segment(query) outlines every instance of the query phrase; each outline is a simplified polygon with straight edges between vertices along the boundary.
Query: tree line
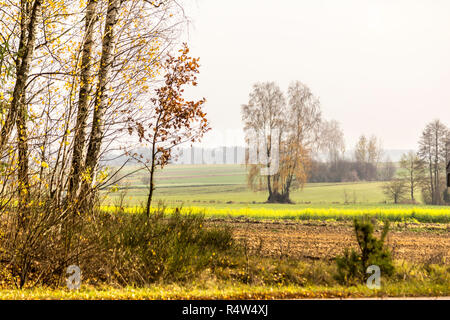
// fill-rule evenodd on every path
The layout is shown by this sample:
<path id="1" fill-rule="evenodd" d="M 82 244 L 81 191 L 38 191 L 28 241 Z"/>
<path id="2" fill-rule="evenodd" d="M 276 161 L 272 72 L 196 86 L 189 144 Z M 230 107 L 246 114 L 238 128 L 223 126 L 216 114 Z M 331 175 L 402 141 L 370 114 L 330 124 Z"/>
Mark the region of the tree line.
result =
<path id="1" fill-rule="evenodd" d="M 369 181 L 387 181 L 393 178 L 397 169 L 395 165 L 388 157 L 384 156 L 384 152 L 382 144 L 379 138 L 373 135 L 369 138 L 362 134 L 355 146 L 353 153 L 350 157 L 345 156 L 345 145 L 343 139 L 341 141 L 342 151 L 338 153 L 332 152 L 333 156 L 329 156 L 323 160 L 312 160 L 312 165 L 309 178 L 309 182 L 346 182 Z M 343 137 L 343 131 L 335 129 L 331 131 L 331 136 L 334 140 L 336 136 Z M 327 147 L 329 153 L 329 135 L 326 130 L 324 135 L 322 135 L 323 142 Z"/>
<path id="2" fill-rule="evenodd" d="M 438 119 L 429 123 L 424 129 L 418 142 L 419 148 L 417 152 L 412 151 L 403 155 L 400 164 L 400 170 L 394 180 L 383 186 L 384 194 L 396 203 L 407 201 L 415 204 L 418 199 L 418 194 L 420 194 L 423 201 L 428 204 L 439 205 L 450 203 L 450 198 L 448 191 L 447 173 L 446 169 L 450 162 L 450 129 Z"/>
<path id="3" fill-rule="evenodd" d="M 319 99 L 314 95 L 308 86 L 297 80 L 290 84 L 285 94 L 275 82 L 256 83 L 250 93 L 248 103 L 242 106 L 242 116 L 248 151 L 245 159 L 248 169 L 248 185 L 254 190 L 268 190 L 268 202 L 291 202 L 289 197 L 291 189 L 302 188 L 308 182 L 344 182 L 367 181 L 389 181 L 383 187 L 383 191 L 397 203 L 405 198 L 405 192 L 409 190 L 411 203 L 416 201 L 416 193 L 420 190 L 424 203 L 443 204 L 448 198 L 445 182 L 446 177 L 445 168 L 449 161 L 450 136 L 448 128 L 438 120 L 428 124 L 419 141 L 419 151 L 403 155 L 400 166 L 385 156 L 381 140 L 375 136 L 361 135 L 356 144 L 351 158 L 346 157 L 344 134 L 337 121 L 323 119 Z"/>

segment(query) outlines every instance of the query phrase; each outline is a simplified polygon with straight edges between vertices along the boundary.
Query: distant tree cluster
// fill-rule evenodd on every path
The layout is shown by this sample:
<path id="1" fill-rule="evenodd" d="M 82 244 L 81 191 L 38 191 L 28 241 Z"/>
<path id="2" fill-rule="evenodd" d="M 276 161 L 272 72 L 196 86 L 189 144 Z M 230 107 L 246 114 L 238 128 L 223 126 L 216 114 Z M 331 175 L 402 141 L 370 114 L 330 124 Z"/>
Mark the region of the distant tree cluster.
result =
<path id="1" fill-rule="evenodd" d="M 378 168 L 370 164 L 364 164 L 364 170 L 362 170 L 361 164 L 351 160 L 346 159 L 342 159 L 333 164 L 326 162 L 316 161 L 312 161 L 310 174 L 308 182 L 347 182 L 370 181 L 388 181 L 392 179 L 396 173 L 397 168 L 393 162 L 389 160 L 379 164 Z M 371 173 L 371 178 L 367 178 L 364 174 L 366 172 Z"/>
<path id="2" fill-rule="evenodd" d="M 435 120 L 427 125 L 423 131 L 419 141 L 419 149 L 417 153 L 411 151 L 403 155 L 400 164 L 400 170 L 397 178 L 383 186 L 383 190 L 386 196 L 396 203 L 405 201 L 415 203 L 417 200 L 417 194 L 420 190 L 423 202 L 428 204 L 439 205 L 450 203 L 448 193 L 446 186 L 446 167 L 450 160 L 450 129 L 439 120 Z"/>
<path id="3" fill-rule="evenodd" d="M 364 134 L 359 139 L 354 150 L 353 159 L 345 159 L 345 145 L 343 137 L 343 132 L 335 122 L 332 126 L 326 125 L 321 138 L 322 146 L 321 150 L 327 154 L 326 161 L 313 160 L 312 163 L 309 182 L 344 182 L 367 181 L 387 181 L 392 179 L 396 172 L 396 167 L 389 158 L 382 160 L 384 152 L 380 141 L 376 136 L 372 136 L 369 140 Z"/>

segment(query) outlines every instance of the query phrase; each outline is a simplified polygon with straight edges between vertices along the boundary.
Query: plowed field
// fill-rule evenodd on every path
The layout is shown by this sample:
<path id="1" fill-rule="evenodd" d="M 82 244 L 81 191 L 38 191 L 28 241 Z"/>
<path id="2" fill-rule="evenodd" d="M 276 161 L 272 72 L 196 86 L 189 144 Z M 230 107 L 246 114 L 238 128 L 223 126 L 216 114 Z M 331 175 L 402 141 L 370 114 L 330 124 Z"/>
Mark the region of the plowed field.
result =
<path id="1" fill-rule="evenodd" d="M 302 222 L 284 221 L 250 220 L 222 220 L 216 219 L 210 223 L 230 225 L 234 231 L 235 238 L 246 243 L 248 247 L 264 256 L 278 257 L 285 256 L 308 260 L 331 260 L 337 255 L 342 253 L 345 247 L 357 247 L 351 222 L 332 222 L 306 221 Z M 423 224 L 403 224 L 393 225 L 387 239 L 388 246 L 392 249 L 394 258 L 404 260 L 417 262 L 450 263 L 450 226 L 446 224 Z"/>

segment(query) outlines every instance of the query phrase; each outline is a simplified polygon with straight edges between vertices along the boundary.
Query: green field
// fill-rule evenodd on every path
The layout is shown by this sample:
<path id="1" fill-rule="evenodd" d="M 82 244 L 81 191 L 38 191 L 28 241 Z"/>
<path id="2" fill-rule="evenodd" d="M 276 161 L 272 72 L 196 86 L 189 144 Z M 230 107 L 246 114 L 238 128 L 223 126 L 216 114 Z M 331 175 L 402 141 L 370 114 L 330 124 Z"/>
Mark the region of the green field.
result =
<path id="1" fill-rule="evenodd" d="M 156 182 L 155 202 L 161 200 L 168 204 L 183 203 L 187 206 L 191 204 L 224 207 L 234 207 L 261 206 L 279 208 L 287 205 L 273 205 L 264 203 L 267 197 L 267 191 L 254 192 L 247 187 L 245 166 L 237 165 L 175 165 L 169 166 L 158 172 Z M 288 207 L 293 208 L 297 206 L 303 207 L 331 205 L 356 204 L 372 205 L 384 202 L 384 197 L 380 189 L 381 183 L 376 182 L 372 183 L 310 183 L 302 190 L 292 191 L 291 199 L 296 203 Z M 140 171 L 125 179 L 120 187 L 121 192 L 110 193 L 105 200 L 107 204 L 115 204 L 121 193 L 126 193 L 126 202 L 130 205 L 138 205 L 145 200 L 149 187 L 143 183 L 146 177 L 145 171 Z M 123 174 L 134 171 L 136 167 L 128 167 Z"/>
<path id="2" fill-rule="evenodd" d="M 164 168 L 157 173 L 154 203 L 162 202 L 169 207 L 175 207 L 194 208 L 196 212 L 205 207 L 205 213 L 210 216 L 246 216 L 258 218 L 291 218 L 296 215 L 306 218 L 327 218 L 338 219 L 344 215 L 352 216 L 365 212 L 377 215 L 385 212 L 395 217 L 402 214 L 414 218 L 418 216 L 424 217 L 430 212 L 439 216 L 435 221 L 447 222 L 450 217 L 450 207 L 427 206 L 421 204 L 411 205 L 405 204 L 395 205 L 386 201 L 381 189 L 382 182 L 332 183 L 310 183 L 302 190 L 296 190 L 291 193 L 292 204 L 266 204 L 267 195 L 266 191 L 255 192 L 249 189 L 246 183 L 246 168 L 242 165 L 172 165 Z M 140 171 L 123 179 L 119 186 L 119 191 L 105 193 L 103 199 L 103 205 L 118 205 L 122 200 L 122 205 L 126 207 L 140 206 L 145 203 L 148 192 L 148 186 L 144 183 L 149 180 L 145 171 Z M 136 171 L 137 167 L 126 167 L 122 175 Z"/>

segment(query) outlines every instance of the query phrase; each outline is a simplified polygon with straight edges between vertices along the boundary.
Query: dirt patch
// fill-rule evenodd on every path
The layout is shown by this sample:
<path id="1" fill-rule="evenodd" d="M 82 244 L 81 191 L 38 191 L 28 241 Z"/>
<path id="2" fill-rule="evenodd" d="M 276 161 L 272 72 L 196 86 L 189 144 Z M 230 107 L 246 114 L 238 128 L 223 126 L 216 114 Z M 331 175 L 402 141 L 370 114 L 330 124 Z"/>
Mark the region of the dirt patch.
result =
<path id="1" fill-rule="evenodd" d="M 244 243 L 253 251 L 265 256 L 278 257 L 286 256 L 303 259 L 314 260 L 332 260 L 336 255 L 341 254 L 346 247 L 357 247 L 351 222 L 289 221 L 243 220 L 223 220 L 217 219 L 210 222 L 216 224 L 227 224 L 233 228 L 235 238 Z M 449 226 L 444 224 L 421 224 L 419 225 L 393 226 L 388 236 L 387 243 L 393 252 L 394 258 L 417 262 L 450 263 L 450 233 Z"/>

